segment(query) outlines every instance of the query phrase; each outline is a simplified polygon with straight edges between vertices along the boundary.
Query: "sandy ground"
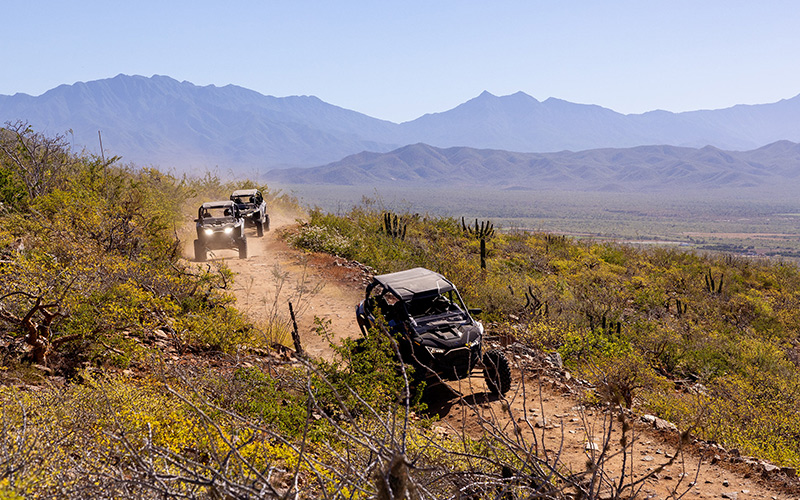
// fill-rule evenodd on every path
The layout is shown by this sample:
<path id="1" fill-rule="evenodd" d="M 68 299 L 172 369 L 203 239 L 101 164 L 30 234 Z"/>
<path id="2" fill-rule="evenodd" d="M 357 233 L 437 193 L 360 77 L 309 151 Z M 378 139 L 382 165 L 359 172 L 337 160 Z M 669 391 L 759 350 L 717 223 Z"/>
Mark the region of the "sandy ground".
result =
<path id="1" fill-rule="evenodd" d="M 362 275 L 358 270 L 346 267 L 344 260 L 325 255 L 303 253 L 290 249 L 277 234 L 283 229 L 296 222 L 291 215 L 271 214 L 271 231 L 264 232 L 264 238 L 255 237 L 255 229 L 248 229 L 248 259 L 238 259 L 237 250 L 217 250 L 208 260 L 224 259 L 229 268 L 236 274 L 234 290 L 239 308 L 250 316 L 258 325 L 279 317 L 291 329 L 289 305 L 291 301 L 297 322 L 303 348 L 310 356 L 330 358 L 331 354 L 329 340 L 317 333 L 315 327 L 315 317 L 330 322 L 328 329 L 334 341 L 345 336 L 354 336 L 358 334 L 358 327 L 355 321 L 355 307 L 363 297 Z M 288 333 L 272 340 L 293 345 Z"/>
<path id="2" fill-rule="evenodd" d="M 584 473 L 588 456 L 603 447 L 604 436 L 609 436 L 610 451 L 618 451 L 621 432 L 619 424 L 614 425 L 610 435 L 604 432 L 610 416 L 601 410 L 582 408 L 576 395 L 563 381 L 563 374 L 542 369 L 537 375 L 528 370 L 524 380 L 517 370 L 511 392 L 499 399 L 489 394 L 478 369 L 469 379 L 432 386 L 425 395 L 431 410 L 440 416 L 435 428 L 443 433 L 465 433 L 477 437 L 488 431 L 511 447 L 535 448 L 540 456 L 558 461 L 561 470 L 567 475 Z M 249 256 L 241 261 L 234 250 L 218 250 L 210 259 L 223 259 L 236 274 L 235 292 L 239 307 L 258 323 L 276 316 L 288 319 L 288 300 L 292 302 L 297 313 L 298 327 L 304 350 L 312 356 L 331 357 L 329 341 L 314 330 L 314 317 L 330 320 L 330 330 L 336 339 L 359 334 L 355 318 L 355 307 L 362 298 L 365 285 L 363 271 L 331 256 L 302 253 L 289 248 L 278 236 L 279 231 L 296 222 L 292 216 L 272 215 L 272 231 L 257 239 L 254 230 L 248 232 Z M 676 433 L 658 431 L 634 418 L 634 448 L 626 455 L 625 472 L 637 480 L 678 455 L 671 465 L 645 481 L 637 498 L 665 499 L 670 498 L 701 499 L 723 498 L 750 499 L 781 499 L 798 498 L 771 488 L 775 484 L 762 479 L 761 475 L 724 459 L 712 465 L 711 457 L 701 460 L 695 451 L 682 454 L 676 446 L 679 441 Z M 607 463 L 612 478 L 618 478 L 623 466 L 621 453 Z M 509 354 L 513 366 L 525 362 L 524 356 Z M 291 338 L 283 340 L 291 346 Z"/>

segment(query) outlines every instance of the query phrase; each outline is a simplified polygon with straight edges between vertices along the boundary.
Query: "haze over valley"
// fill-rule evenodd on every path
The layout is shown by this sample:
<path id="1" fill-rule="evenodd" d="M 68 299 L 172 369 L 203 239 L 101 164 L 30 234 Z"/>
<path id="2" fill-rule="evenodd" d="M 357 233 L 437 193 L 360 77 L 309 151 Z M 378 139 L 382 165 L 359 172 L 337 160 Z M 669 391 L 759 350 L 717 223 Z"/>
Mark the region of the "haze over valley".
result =
<path id="1" fill-rule="evenodd" d="M 734 106 L 726 109 L 672 113 L 661 111 L 626 115 L 594 105 L 576 104 L 553 98 L 540 101 L 521 92 L 499 97 L 486 92 L 450 110 L 399 123 L 381 120 L 307 96 L 273 97 L 233 85 L 200 86 L 163 76 L 150 77 L 119 75 L 114 78 L 59 86 L 37 97 L 21 94 L 0 97 L 0 116 L 5 121 L 23 120 L 45 134 L 64 133 L 74 149 L 100 153 L 98 131 L 102 136 L 105 156 L 120 155 L 123 162 L 198 176 L 210 171 L 224 178 L 257 180 L 298 197 L 305 204 L 339 212 L 366 198 L 395 210 L 472 217 L 490 217 L 507 227 L 521 227 L 629 240 L 665 239 L 739 251 L 749 247 L 746 234 L 781 234 L 778 240 L 765 243 L 759 252 L 794 256 L 800 249 L 796 236 L 800 172 L 800 96 L 769 104 Z M 691 236 L 711 231 L 732 235 L 696 239 Z"/>
<path id="2" fill-rule="evenodd" d="M 626 115 L 594 105 L 576 104 L 553 98 L 540 101 L 522 92 L 500 97 L 486 92 L 446 112 L 429 114 L 400 124 L 374 118 L 330 104 L 312 96 L 272 97 L 234 85 L 200 86 L 163 76 L 147 77 L 120 75 L 113 78 L 61 86 L 35 97 L 23 94 L 0 96 L 0 117 L 5 121 L 24 120 L 41 133 L 66 134 L 75 149 L 85 148 L 99 154 L 99 131 L 106 155 L 120 155 L 123 161 L 180 172 L 218 171 L 221 175 L 287 183 L 363 184 L 409 186 L 416 183 L 445 182 L 455 185 L 513 188 L 600 190 L 617 191 L 734 187 L 766 190 L 796 182 L 800 173 L 796 142 L 800 142 L 800 96 L 769 104 L 735 106 L 727 109 L 671 113 L 663 111 Z M 317 167 L 308 171 L 279 169 Z"/>

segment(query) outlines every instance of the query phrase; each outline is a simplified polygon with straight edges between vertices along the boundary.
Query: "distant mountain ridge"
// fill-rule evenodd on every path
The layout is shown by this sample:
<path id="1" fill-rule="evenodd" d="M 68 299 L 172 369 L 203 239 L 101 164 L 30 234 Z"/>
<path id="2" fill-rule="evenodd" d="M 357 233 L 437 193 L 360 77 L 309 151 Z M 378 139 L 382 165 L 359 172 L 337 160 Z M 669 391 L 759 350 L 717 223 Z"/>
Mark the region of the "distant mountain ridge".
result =
<path id="1" fill-rule="evenodd" d="M 523 152 L 579 151 L 602 148 L 626 148 L 658 144 L 699 148 L 709 145 L 725 150 L 752 150 L 780 140 L 800 142 L 800 96 L 770 104 L 736 106 L 719 110 L 678 113 L 655 111 L 637 115 L 624 115 L 596 105 L 577 104 L 553 98 L 541 102 L 522 92 L 499 97 L 486 92 L 450 110 L 427 115 L 399 124 L 374 118 L 324 102 L 314 96 L 271 97 L 234 85 L 201 87 L 164 76 L 150 77 L 119 75 L 114 78 L 59 86 L 37 97 L 21 94 L 0 97 L 0 122 L 20 120 L 29 122 L 36 130 L 52 134 L 71 131 L 68 138 L 77 146 L 99 153 L 97 131 L 101 131 L 106 153 L 121 155 L 124 161 L 185 171 L 218 167 L 237 175 L 257 176 L 278 167 L 310 167 L 330 163 L 364 151 L 386 153 L 408 144 L 424 143 L 441 148 L 457 146 Z"/>
<path id="2" fill-rule="evenodd" d="M 596 105 L 577 104 L 553 98 L 541 102 L 521 91 L 501 98 L 484 91 L 480 96 L 443 113 L 424 116 L 402 125 L 410 131 L 409 142 L 423 142 L 441 147 L 458 146 L 499 149 L 520 152 L 552 152 L 564 150 L 582 150 L 613 147 L 618 148 L 662 144 L 692 147 L 711 145 L 724 149 L 741 150 L 752 149 L 781 140 L 800 142 L 800 96 L 770 104 L 736 106 L 719 110 L 706 110 L 677 113 L 653 111 L 642 114 L 624 115 Z"/>
<path id="3" fill-rule="evenodd" d="M 459 147 L 437 148 L 424 144 L 409 145 L 388 153 L 360 153 L 322 167 L 273 170 L 266 174 L 267 181 L 285 184 L 318 184 L 367 186 L 428 187 L 435 185 L 446 187 L 483 187 L 497 189 L 544 189 L 578 191 L 645 192 L 727 189 L 754 189 L 770 191 L 776 188 L 800 187 L 800 144 L 787 141 L 780 141 L 755 150 L 742 152 L 726 151 L 710 146 L 695 148 L 668 146 L 641 146 L 623 149 L 599 149 L 576 152 L 540 153 L 515 153 L 498 150 Z"/>
<path id="4" fill-rule="evenodd" d="M 277 98 L 232 85 L 200 87 L 163 76 L 146 77 L 119 75 L 114 78 L 58 87 L 36 97 L 20 94 L 0 97 L 0 116 L 3 122 L 20 119 L 29 122 L 39 131 L 62 133 L 73 130 L 75 144 L 97 151 L 98 131 L 102 131 L 103 143 L 111 153 L 123 156 L 124 160 L 146 165 L 172 166 L 180 170 L 220 167 L 237 170 L 285 165 L 316 165 L 365 149 L 383 151 L 391 149 L 397 144 L 381 144 L 380 139 L 392 124 L 325 103 L 316 97 L 300 96 Z M 359 133 L 370 129 L 370 140 Z"/>

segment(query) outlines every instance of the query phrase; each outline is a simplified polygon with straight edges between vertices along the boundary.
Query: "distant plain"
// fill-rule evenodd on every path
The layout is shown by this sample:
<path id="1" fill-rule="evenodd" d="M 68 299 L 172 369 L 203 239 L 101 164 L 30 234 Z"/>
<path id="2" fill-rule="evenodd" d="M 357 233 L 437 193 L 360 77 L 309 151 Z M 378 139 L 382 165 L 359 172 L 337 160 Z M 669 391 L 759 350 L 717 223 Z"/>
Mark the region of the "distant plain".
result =
<path id="1" fill-rule="evenodd" d="M 644 246 L 654 245 L 673 246 L 701 251 L 720 251 L 755 257 L 771 257 L 800 262 L 800 199 L 793 190 L 764 192 L 749 190 L 687 191 L 679 195 L 664 193 L 617 193 L 576 191 L 455 189 L 439 188 L 408 188 L 314 185 L 272 185 L 297 197 L 303 205 L 343 215 L 356 205 L 367 204 L 397 213 L 417 213 L 475 220 L 491 220 L 500 230 L 523 230 L 561 234 L 582 239 L 609 240 Z"/>

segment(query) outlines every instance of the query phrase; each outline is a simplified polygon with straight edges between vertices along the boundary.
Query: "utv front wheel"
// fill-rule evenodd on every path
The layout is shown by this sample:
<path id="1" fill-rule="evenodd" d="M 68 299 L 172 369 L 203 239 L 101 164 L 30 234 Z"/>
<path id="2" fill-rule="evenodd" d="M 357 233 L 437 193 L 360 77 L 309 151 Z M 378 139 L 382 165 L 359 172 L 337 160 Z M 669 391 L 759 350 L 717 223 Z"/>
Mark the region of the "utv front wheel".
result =
<path id="1" fill-rule="evenodd" d="M 247 257 L 247 240 L 244 238 L 242 238 L 238 240 L 237 244 L 239 256 L 239 259 L 246 259 Z"/>
<path id="2" fill-rule="evenodd" d="M 504 394 L 510 390 L 511 382 L 511 371 L 509 362 L 501 350 L 490 350 L 484 354 L 483 358 L 484 372 L 484 376 L 487 386 L 492 394 Z"/>
<path id="3" fill-rule="evenodd" d="M 194 239 L 194 246 L 195 260 L 199 262 L 203 262 L 207 260 L 207 251 L 205 246 L 203 242 L 199 239 Z"/>
<path id="4" fill-rule="evenodd" d="M 264 225 L 264 229 L 265 231 L 269 231 L 270 229 L 270 219 L 269 214 L 265 214 Z"/>
<path id="5" fill-rule="evenodd" d="M 260 220 L 256 220 L 255 223 L 258 237 L 262 237 L 264 232 L 264 226 L 262 221 Z"/>

